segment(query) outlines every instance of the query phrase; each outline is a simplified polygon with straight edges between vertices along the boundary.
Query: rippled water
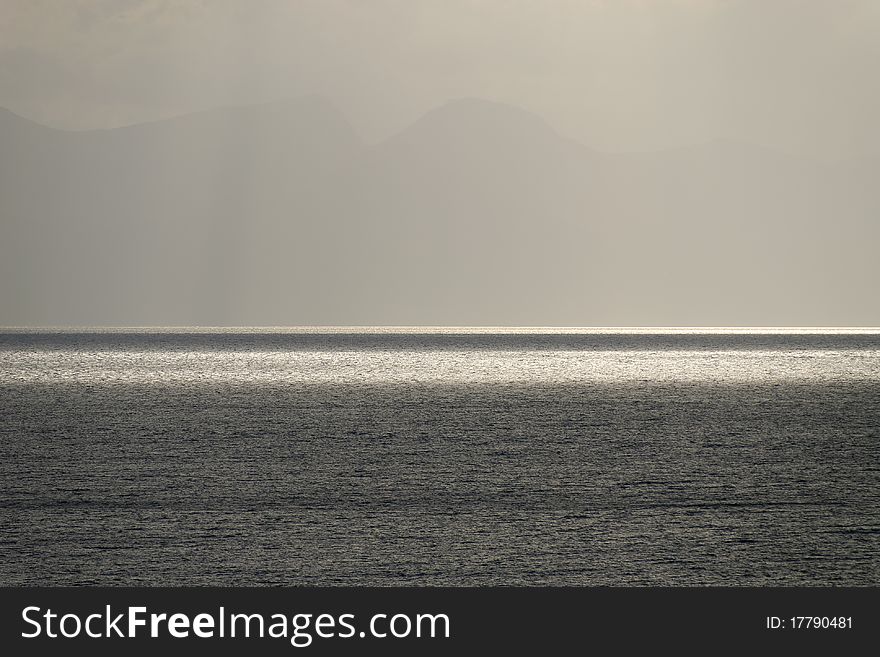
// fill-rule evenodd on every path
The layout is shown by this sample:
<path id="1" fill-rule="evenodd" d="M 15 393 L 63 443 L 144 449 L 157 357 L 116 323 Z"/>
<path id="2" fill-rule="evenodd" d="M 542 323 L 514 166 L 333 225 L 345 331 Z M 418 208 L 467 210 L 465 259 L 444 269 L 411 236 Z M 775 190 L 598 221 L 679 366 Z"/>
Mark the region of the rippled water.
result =
<path id="1" fill-rule="evenodd" d="M 700 331 L 444 330 L 166 330 L 156 331 L 7 331 L 0 336 L 0 584 L 265 584 L 880 584 L 880 333 L 873 331 Z"/>

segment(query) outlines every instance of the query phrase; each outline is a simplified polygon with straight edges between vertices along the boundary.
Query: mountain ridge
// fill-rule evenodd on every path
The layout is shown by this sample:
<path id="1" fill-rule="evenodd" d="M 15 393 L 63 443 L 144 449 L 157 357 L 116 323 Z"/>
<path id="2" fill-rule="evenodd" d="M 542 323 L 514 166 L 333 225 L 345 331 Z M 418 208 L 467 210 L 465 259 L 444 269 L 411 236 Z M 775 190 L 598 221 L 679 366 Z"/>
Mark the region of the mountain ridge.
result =
<path id="1" fill-rule="evenodd" d="M 340 112 L 321 98 L 213 110 L 105 131 L 56 131 L 0 111 L 4 147 L 0 153 L 0 324 L 384 324 L 639 325 L 832 324 L 847 300 L 869 297 L 878 272 L 869 246 L 877 243 L 880 199 L 865 170 L 829 169 L 738 143 L 645 154 L 603 154 L 561 135 L 535 114 L 492 101 L 458 99 L 433 110 L 379 145 L 365 144 Z M 869 303 L 842 320 L 851 325 L 880 325 L 880 312 Z"/>
<path id="2" fill-rule="evenodd" d="M 249 104 L 223 105 L 140 122 L 105 128 L 69 129 L 54 127 L 25 116 L 0 104 L 0 126 L 5 114 L 12 122 L 17 121 L 56 133 L 76 135 L 107 133 L 166 125 L 184 120 L 193 120 L 213 115 L 236 114 L 303 105 L 321 107 L 329 114 L 341 117 L 362 144 L 375 147 L 392 142 L 433 116 L 464 106 L 479 106 L 499 108 L 506 113 L 528 118 L 529 122 L 538 124 L 557 137 L 580 147 L 608 157 L 646 156 L 697 151 L 718 146 L 742 150 L 751 150 L 790 157 L 795 157 L 785 151 L 750 141 L 723 137 L 719 137 L 696 143 L 659 149 L 612 151 L 599 151 L 587 144 L 559 132 L 543 117 L 533 112 L 508 103 L 469 96 L 454 98 L 431 109 L 374 144 L 368 144 L 354 129 L 351 123 L 335 103 L 323 96 L 313 94 Z M 851 160 L 876 160 L 876 157 L 862 157 Z"/>

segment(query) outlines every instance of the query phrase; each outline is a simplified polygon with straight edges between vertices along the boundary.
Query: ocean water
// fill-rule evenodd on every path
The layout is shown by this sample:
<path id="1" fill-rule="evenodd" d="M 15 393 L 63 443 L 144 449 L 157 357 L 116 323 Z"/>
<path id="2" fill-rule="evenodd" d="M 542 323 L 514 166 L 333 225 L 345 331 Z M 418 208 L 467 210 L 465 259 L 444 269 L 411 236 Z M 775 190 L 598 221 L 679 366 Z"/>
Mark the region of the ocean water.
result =
<path id="1" fill-rule="evenodd" d="M 465 329 L 140 330 L 0 331 L 0 584 L 298 585 L 880 585 L 880 331 L 515 330 Z"/>

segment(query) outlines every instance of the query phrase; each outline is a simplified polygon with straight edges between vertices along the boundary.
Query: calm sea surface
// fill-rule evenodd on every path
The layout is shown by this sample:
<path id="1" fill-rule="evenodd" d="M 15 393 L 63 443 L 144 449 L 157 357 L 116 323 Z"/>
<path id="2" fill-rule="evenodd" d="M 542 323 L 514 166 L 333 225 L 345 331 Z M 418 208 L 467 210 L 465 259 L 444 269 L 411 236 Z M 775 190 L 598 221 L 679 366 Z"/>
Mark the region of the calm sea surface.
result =
<path id="1" fill-rule="evenodd" d="M 119 331 L 0 331 L 0 584 L 334 584 L 873 585 L 880 585 L 880 331 L 756 332 L 519 330 L 131 330 Z"/>

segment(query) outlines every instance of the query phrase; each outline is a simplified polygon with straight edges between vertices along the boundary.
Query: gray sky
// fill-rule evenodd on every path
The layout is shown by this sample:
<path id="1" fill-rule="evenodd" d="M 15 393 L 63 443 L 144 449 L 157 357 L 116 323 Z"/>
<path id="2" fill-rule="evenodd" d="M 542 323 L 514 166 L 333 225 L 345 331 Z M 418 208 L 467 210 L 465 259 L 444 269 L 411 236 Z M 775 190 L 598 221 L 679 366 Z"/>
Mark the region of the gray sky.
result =
<path id="1" fill-rule="evenodd" d="M 192 0 L 0 0 L 0 108 L 0 161 L 0 325 L 613 325 L 880 326 L 876 246 L 880 241 L 880 3 L 876 0 L 649 0 L 476 2 L 468 0 Z M 53 127 L 84 130 L 70 133 L 32 124 L 16 114 Z"/>
<path id="2" fill-rule="evenodd" d="M 380 140 L 451 97 L 474 96 L 517 105 L 543 116 L 561 132 L 600 150 L 651 150 L 727 137 L 824 159 L 880 154 L 880 74 L 880 4 L 874 0 L 555 0 L 477 2 L 472 0 L 247 0 L 0 0 L 0 105 L 46 124 L 69 128 L 113 127 L 222 105 L 250 103 L 317 93 L 332 99 L 367 140 Z"/>

